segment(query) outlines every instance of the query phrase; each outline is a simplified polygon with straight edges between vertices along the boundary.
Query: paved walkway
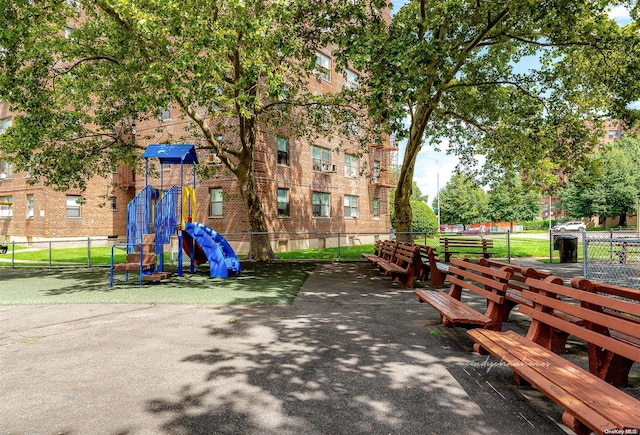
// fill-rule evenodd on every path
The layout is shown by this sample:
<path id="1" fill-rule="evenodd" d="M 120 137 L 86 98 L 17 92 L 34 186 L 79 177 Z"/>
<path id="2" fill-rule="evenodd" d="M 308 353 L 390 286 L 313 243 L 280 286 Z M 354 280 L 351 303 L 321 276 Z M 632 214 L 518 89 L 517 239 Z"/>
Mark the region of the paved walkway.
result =
<path id="1" fill-rule="evenodd" d="M 441 326 L 436 312 L 417 302 L 411 290 L 392 289 L 389 279 L 370 269 L 365 263 L 336 263 L 320 265 L 307 281 L 293 307 L 231 307 L 170 305 L 0 306 L 0 434 L 442 434 L 562 434 L 560 410 L 533 389 L 514 386 L 509 369 L 472 352 L 472 343 L 461 328 L 448 329 Z M 517 321 L 509 327 L 522 328 Z"/>

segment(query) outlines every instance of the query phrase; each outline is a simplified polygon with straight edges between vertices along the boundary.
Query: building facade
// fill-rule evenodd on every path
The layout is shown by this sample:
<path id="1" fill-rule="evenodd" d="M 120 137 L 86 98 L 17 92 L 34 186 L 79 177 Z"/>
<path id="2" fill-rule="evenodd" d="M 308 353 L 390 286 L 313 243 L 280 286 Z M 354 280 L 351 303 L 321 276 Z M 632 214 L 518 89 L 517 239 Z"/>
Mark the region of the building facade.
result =
<path id="1" fill-rule="evenodd" d="M 322 138 L 311 145 L 304 139 L 281 134 L 273 135 L 260 132 L 255 153 L 254 172 L 274 250 L 328 246 L 329 233 L 342 233 L 363 239 L 388 236 L 390 228 L 389 212 L 390 190 L 390 155 L 394 150 L 387 136 L 381 144 L 373 144 L 363 151 L 358 145 L 341 142 L 341 146 Z M 146 178 L 144 172 L 121 168 L 105 177 L 96 177 L 89 181 L 85 190 L 55 191 L 40 182 L 32 184 L 28 173 L 14 171 L 12 166 L 0 153 L 0 241 L 35 241 L 43 239 L 86 238 L 123 238 L 126 234 L 128 202 L 144 187 Z M 240 196 L 237 179 L 208 150 L 198 150 L 199 165 L 207 165 L 213 174 L 206 177 L 200 174 L 196 178 L 197 211 L 194 218 L 224 235 L 235 234 L 238 244 L 250 243 L 244 234 L 248 232 L 247 211 Z M 185 136 L 185 117 L 174 107 L 169 107 L 155 119 L 138 125 L 138 144 L 163 143 L 167 138 Z M 318 50 L 319 62 L 327 63 L 330 73 L 315 77 L 308 83 L 311 92 L 336 92 L 346 86 L 357 86 L 357 74 L 353 71 L 335 72 L 330 55 Z M 168 188 L 182 177 L 186 180 L 192 180 L 191 172 L 180 174 L 180 166 L 173 165 L 154 169 L 148 183 L 158 187 Z M 0 103 L 0 119 L 2 129 L 10 128 L 13 118 L 6 103 Z M 222 140 L 235 140 L 231 137 Z"/>

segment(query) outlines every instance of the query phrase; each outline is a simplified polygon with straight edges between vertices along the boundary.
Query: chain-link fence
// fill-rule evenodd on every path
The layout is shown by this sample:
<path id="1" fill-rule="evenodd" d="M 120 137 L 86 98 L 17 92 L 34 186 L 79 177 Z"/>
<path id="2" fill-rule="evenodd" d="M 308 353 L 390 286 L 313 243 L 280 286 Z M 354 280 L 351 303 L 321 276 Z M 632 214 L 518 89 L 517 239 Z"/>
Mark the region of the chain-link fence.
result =
<path id="1" fill-rule="evenodd" d="M 393 239 L 404 240 L 407 234 L 401 233 L 387 234 L 360 232 L 274 232 L 272 233 L 228 233 L 223 236 L 230 244 L 240 259 L 251 259 L 252 248 L 257 239 L 267 237 L 277 259 L 288 260 L 314 260 L 339 261 L 362 260 L 361 252 L 372 252 L 377 240 Z M 67 239 L 45 240 L 3 243 L 8 248 L 5 254 L 0 254 L 0 268 L 22 268 L 45 267 L 50 268 L 110 266 L 112 251 L 114 255 L 114 263 L 124 262 L 126 254 L 125 249 L 118 245 L 112 250 L 113 245 L 127 242 L 123 239 L 111 238 L 77 238 L 71 240 Z M 438 248 L 440 239 L 444 237 L 484 238 L 492 241 L 488 251 L 496 258 L 511 258 L 512 249 L 516 250 L 518 257 L 528 248 L 524 242 L 511 238 L 509 232 L 474 235 L 442 234 L 439 239 L 435 234 L 423 232 L 413 232 L 410 239 L 417 243 Z M 178 242 L 175 236 L 164 247 L 163 263 L 170 266 L 178 264 Z M 470 252 L 469 257 L 478 257 L 478 253 Z M 184 256 L 183 261 L 188 262 L 189 258 Z"/>
<path id="2" fill-rule="evenodd" d="M 592 232 L 584 233 L 583 242 L 583 250 L 585 270 L 585 277 L 592 280 L 632 288 L 640 289 L 640 239 L 637 232 L 610 231 L 596 233 Z"/>

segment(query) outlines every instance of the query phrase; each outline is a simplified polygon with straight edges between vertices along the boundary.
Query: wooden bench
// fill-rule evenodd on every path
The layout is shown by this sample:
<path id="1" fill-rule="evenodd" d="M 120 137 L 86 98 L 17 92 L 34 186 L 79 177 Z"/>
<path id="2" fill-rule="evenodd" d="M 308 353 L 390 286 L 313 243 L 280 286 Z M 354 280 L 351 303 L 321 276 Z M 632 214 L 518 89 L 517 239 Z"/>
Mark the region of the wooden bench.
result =
<path id="1" fill-rule="evenodd" d="M 511 272 L 494 269 L 464 260 L 455 258 L 451 261 L 446 280 L 452 284 L 448 292 L 433 290 L 414 290 L 419 301 L 427 303 L 440 313 L 442 324 L 448 327 L 463 325 L 499 330 L 503 327 L 500 315 L 501 307 L 504 303 L 507 285 Z M 461 301 L 463 289 L 479 295 L 487 300 L 486 310 L 483 314 Z"/>
<path id="2" fill-rule="evenodd" d="M 634 360 L 625 357 L 616 353 L 604 350 L 592 344 L 588 344 L 590 371 L 614 385 L 619 386 L 626 386 L 628 382 L 628 375 Z M 616 298 L 620 298 L 636 304 L 640 304 L 640 290 L 634 289 L 583 279 L 574 279 L 571 283 L 572 287 L 594 293 Z M 636 323 L 636 329 L 640 329 L 640 318 L 627 316 L 627 314 L 608 307 L 593 306 L 594 310 L 604 311 L 608 315 Z M 640 348 L 640 340 L 625 331 L 611 330 L 608 332 L 617 339 Z"/>
<path id="3" fill-rule="evenodd" d="M 441 238 L 439 242 L 440 246 L 443 250 L 444 255 L 444 259 L 446 263 L 450 262 L 451 256 L 453 254 L 472 254 L 481 255 L 485 258 L 489 258 L 494 254 L 488 250 L 493 249 L 493 240 L 484 238 L 457 238 Z"/>
<path id="4" fill-rule="evenodd" d="M 425 245 L 419 245 L 422 268 L 422 272 L 420 276 L 421 280 L 424 281 L 429 280 L 431 288 L 438 288 L 444 285 L 449 266 L 447 264 L 440 262 L 436 249 Z"/>
<path id="5" fill-rule="evenodd" d="M 565 286 L 556 282 L 556 277 L 550 276 L 543 280 L 528 278 L 524 284 L 529 288 L 522 291 L 522 297 L 529 299 L 530 304 L 520 304 L 517 309 L 533 319 L 525 338 L 513 331 L 502 332 L 497 330 L 475 329 L 467 332 L 476 343 L 476 348 L 480 347 L 511 368 L 517 384 L 524 380 L 532 385 L 564 409 L 562 420 L 571 430 L 581 435 L 594 431 L 599 434 L 610 433 L 632 433 L 640 427 L 640 401 L 626 394 L 600 377 L 583 369 L 550 350 L 554 328 L 562 330 L 607 352 L 612 352 L 636 362 L 640 361 L 640 348 L 616 337 L 620 333 L 628 334 L 636 340 L 640 339 L 640 329 L 636 320 L 640 317 L 640 304 Z M 568 321 L 566 315 L 578 317 L 584 320 L 581 325 Z M 581 278 L 574 278 L 575 286 L 579 287 Z"/>
<path id="6" fill-rule="evenodd" d="M 382 240 L 379 240 L 375 242 L 374 248 L 374 252 L 372 253 L 362 253 L 361 256 L 367 260 L 370 264 L 375 265 L 377 261 L 377 260 L 381 258 L 383 242 Z"/>
<path id="7" fill-rule="evenodd" d="M 415 280 L 418 274 L 418 267 L 416 259 L 419 257 L 419 246 L 414 244 L 397 242 L 389 260 L 383 259 L 377 262 L 378 268 L 383 271 L 393 279 L 400 282 L 402 288 L 413 288 L 415 284 Z M 383 247 L 383 257 L 388 254 Z"/>

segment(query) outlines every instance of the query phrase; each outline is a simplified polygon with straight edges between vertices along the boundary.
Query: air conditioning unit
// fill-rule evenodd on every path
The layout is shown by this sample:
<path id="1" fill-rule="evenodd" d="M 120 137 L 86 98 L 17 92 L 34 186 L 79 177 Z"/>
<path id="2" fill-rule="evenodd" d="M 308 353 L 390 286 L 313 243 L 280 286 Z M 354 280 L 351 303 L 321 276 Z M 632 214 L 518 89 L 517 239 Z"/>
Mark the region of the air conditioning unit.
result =
<path id="1" fill-rule="evenodd" d="M 7 178 L 7 174 L 3 172 L 4 173 L 0 173 L 0 179 L 5 179 Z"/>
<path id="2" fill-rule="evenodd" d="M 325 173 L 336 173 L 337 171 L 337 165 L 333 164 L 329 164 L 323 163 L 321 167 L 321 171 Z"/>
<path id="3" fill-rule="evenodd" d="M 219 157 L 216 155 L 212 153 L 213 154 L 207 154 L 206 157 L 206 163 L 214 165 L 222 163 Z"/>
<path id="4" fill-rule="evenodd" d="M 351 213 L 351 217 L 354 218 L 358 218 L 359 216 L 359 215 L 358 211 L 352 211 Z"/>
<path id="5" fill-rule="evenodd" d="M 0 128 L 0 134 L 2 134 L 6 132 L 6 129 L 2 128 L 1 130 Z"/>

